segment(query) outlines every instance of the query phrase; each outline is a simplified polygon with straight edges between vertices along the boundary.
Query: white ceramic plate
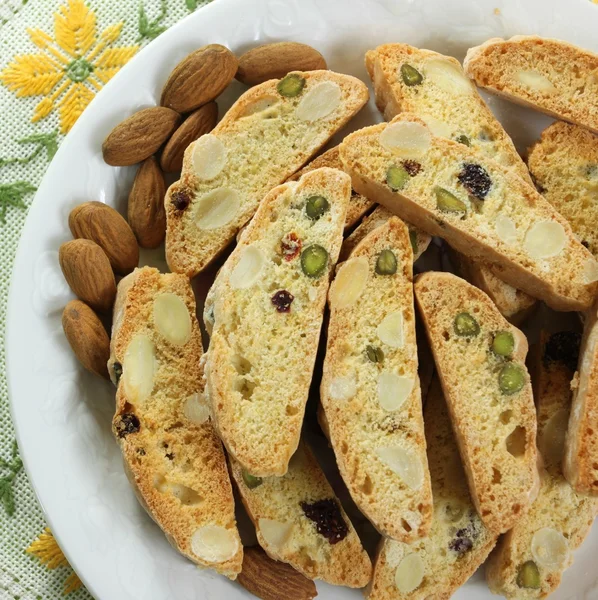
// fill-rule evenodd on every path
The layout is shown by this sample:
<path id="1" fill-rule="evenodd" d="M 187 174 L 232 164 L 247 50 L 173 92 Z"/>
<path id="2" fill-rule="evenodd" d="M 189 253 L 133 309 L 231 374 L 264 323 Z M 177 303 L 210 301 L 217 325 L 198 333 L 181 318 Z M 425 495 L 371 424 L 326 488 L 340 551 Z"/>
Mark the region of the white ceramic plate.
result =
<path id="1" fill-rule="evenodd" d="M 200 571 L 176 553 L 139 506 L 123 475 L 119 453 L 110 433 L 114 389 L 78 366 L 61 331 L 60 314 L 70 295 L 58 265 L 58 245 L 71 237 L 66 222 L 70 209 L 84 200 L 101 200 L 124 211 L 134 169 L 111 168 L 102 162 L 101 141 L 116 123 L 138 109 L 156 104 L 168 73 L 185 54 L 206 43 L 222 43 L 238 53 L 255 44 L 278 40 L 294 40 L 311 44 L 323 52 L 331 68 L 368 80 L 363 64 L 364 51 L 384 42 L 403 41 L 463 58 L 466 49 L 496 35 L 533 34 L 561 38 L 598 52 L 598 9 L 585 0 L 218 0 L 168 30 L 134 58 L 94 100 L 61 146 L 38 191 L 26 222 L 17 256 L 9 300 L 7 346 L 10 399 L 19 442 L 27 471 L 51 526 L 67 556 L 91 593 L 99 600 L 237 599 L 250 597 L 240 587 L 207 571 Z M 598 547 L 598 532 L 596 528 L 579 551 L 555 598 L 598 598 L 598 577 L 594 563 Z M 521 108 L 491 99 L 491 104 L 522 150 L 550 120 Z M 492 598 L 479 574 L 454 596 L 458 599 L 481 600 Z M 361 592 L 317 584 L 321 599 L 357 599 Z M 355 128 L 380 119 L 372 102 L 351 125 Z M 235 83 L 221 100 L 221 115 L 243 87 Z M 159 253 L 143 260 L 160 264 Z"/>

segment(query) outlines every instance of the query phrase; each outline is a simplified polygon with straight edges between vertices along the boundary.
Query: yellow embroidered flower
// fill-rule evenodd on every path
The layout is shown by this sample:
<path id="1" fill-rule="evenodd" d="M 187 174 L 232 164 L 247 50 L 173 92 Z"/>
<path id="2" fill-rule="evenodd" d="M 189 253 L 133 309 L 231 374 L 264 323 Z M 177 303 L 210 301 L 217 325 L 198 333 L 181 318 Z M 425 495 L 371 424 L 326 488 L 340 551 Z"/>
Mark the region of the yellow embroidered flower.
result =
<path id="1" fill-rule="evenodd" d="M 44 96 L 35 108 L 32 119 L 33 123 L 49 115 L 57 107 L 59 111 L 61 133 L 68 132 L 84 109 L 103 86 L 138 50 L 138 46 L 110 47 L 120 36 L 123 22 L 109 26 L 97 38 L 95 13 L 86 6 L 83 0 L 67 0 L 67 4 L 61 6 L 54 15 L 54 39 L 42 30 L 35 28 L 27 30 L 32 42 L 44 52 L 16 56 L 0 74 L 0 80 L 19 97 Z"/>

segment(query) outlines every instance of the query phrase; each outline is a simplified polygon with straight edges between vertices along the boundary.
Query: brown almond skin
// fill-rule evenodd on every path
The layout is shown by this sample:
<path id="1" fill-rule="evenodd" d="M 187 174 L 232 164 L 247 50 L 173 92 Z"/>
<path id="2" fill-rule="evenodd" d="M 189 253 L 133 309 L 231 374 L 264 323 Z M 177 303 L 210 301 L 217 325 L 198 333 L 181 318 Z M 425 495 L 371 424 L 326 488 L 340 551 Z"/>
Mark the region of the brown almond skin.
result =
<path id="1" fill-rule="evenodd" d="M 181 113 L 188 113 L 217 98 L 233 79 L 237 71 L 238 61 L 234 54 L 224 46 L 216 44 L 212 44 L 200 48 L 187 56 L 174 68 L 163 89 L 160 104 Z"/>
<path id="2" fill-rule="evenodd" d="M 308 45 L 294 42 L 279 42 L 259 46 L 248 51 L 239 58 L 239 65 L 236 77 L 241 82 L 252 86 L 269 80 L 282 78 L 290 72 L 299 71 L 326 70 L 327 66 L 325 59 L 317 50 Z"/>
<path id="3" fill-rule="evenodd" d="M 62 324 L 65 335 L 74 353 L 82 365 L 89 371 L 109 380 L 107 365 L 110 354 L 110 341 L 107 333 L 99 318 L 89 306 L 80 300 L 73 300 L 68 303 L 63 312 L 62 319 Z"/>
<path id="4" fill-rule="evenodd" d="M 166 217 L 164 205 L 165 187 L 164 177 L 156 159 L 152 156 L 144 161 L 138 169 L 128 200 L 128 222 L 141 248 L 157 248 L 164 239 L 166 231 Z"/>
<path id="5" fill-rule="evenodd" d="M 91 306 L 94 310 L 105 313 L 112 310 L 116 294 L 116 287 L 115 278 L 108 258 L 100 246 L 90 240 L 78 239 L 61 244 L 59 251 L 59 260 L 62 271 L 69 286 L 77 297 Z"/>
<path id="6" fill-rule="evenodd" d="M 237 576 L 237 582 L 256 597 L 265 600 L 311 600 L 317 596 L 317 591 L 314 582 L 301 574 L 288 564 L 271 559 L 260 547 L 245 547 L 241 573 Z"/>
<path id="7" fill-rule="evenodd" d="M 181 116 L 173 110 L 163 107 L 152 107 L 138 111 L 117 125 L 110 133 L 104 141 L 102 147 L 103 158 L 106 163 L 113 166 L 129 166 L 141 162 L 156 152 L 177 128 L 181 120 Z"/>
<path id="8" fill-rule="evenodd" d="M 211 101 L 190 114 L 174 133 L 164 147 L 161 155 L 160 164 L 163 171 L 168 172 L 176 172 L 181 171 L 183 160 L 185 150 L 190 144 L 201 136 L 209 132 L 215 127 L 218 117 L 218 107 L 215 101 Z"/>
<path id="9" fill-rule="evenodd" d="M 72 210 L 69 216 L 69 227 L 72 233 L 73 237 L 89 239 L 97 243 L 104 251 L 108 257 L 113 270 L 118 274 L 125 275 L 129 273 L 138 266 L 139 258 L 139 248 L 134 234 L 126 220 L 113 208 L 101 202 L 91 201 L 79 205 Z"/>

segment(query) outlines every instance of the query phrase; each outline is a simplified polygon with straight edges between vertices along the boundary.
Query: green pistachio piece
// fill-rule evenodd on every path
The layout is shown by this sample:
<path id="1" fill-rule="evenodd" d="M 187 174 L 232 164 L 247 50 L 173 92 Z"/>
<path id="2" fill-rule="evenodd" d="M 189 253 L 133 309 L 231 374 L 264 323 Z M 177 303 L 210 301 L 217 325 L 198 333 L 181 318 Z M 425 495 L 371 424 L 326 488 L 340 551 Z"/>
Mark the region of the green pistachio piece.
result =
<path id="1" fill-rule="evenodd" d="M 460 213 L 467 213 L 467 208 L 465 203 L 457 198 L 454 194 L 445 189 L 437 186 L 434 190 L 436 197 L 438 209 L 445 212 Z"/>
<path id="2" fill-rule="evenodd" d="M 418 252 L 418 247 L 417 232 L 414 230 L 410 230 L 409 233 L 409 237 L 412 249 L 414 253 L 414 254 Z"/>
<path id="3" fill-rule="evenodd" d="M 368 345 L 365 351 L 367 357 L 370 362 L 375 363 L 382 363 L 384 360 L 384 353 L 382 349 L 376 346 Z"/>
<path id="4" fill-rule="evenodd" d="M 391 250 L 385 249 L 380 252 L 377 259 L 375 269 L 376 274 L 381 275 L 394 275 L 397 271 L 397 259 L 395 255 Z"/>
<path id="5" fill-rule="evenodd" d="M 512 395 L 520 391 L 523 387 L 525 383 L 525 375 L 523 369 L 515 363 L 510 362 L 503 366 L 499 373 L 498 380 L 500 390 L 505 395 Z"/>
<path id="6" fill-rule="evenodd" d="M 258 487 L 263 483 L 263 479 L 260 477 L 256 477 L 250 474 L 244 469 L 242 471 L 242 477 L 245 484 L 249 489 L 254 489 Z"/>
<path id="7" fill-rule="evenodd" d="M 327 199 L 322 196 L 312 196 L 307 199 L 306 204 L 305 210 L 308 217 L 313 220 L 317 220 L 325 213 L 330 209 L 330 205 Z"/>
<path id="8" fill-rule="evenodd" d="M 298 74 L 292 73 L 281 79 L 277 85 L 277 90 L 282 96 L 289 97 L 294 97 L 299 95 L 302 91 L 306 83 L 306 80 Z"/>
<path id="9" fill-rule="evenodd" d="M 530 560 L 521 565 L 518 570 L 517 581 L 517 585 L 521 588 L 536 589 L 540 589 L 541 585 L 539 569 L 535 563 Z"/>
<path id="10" fill-rule="evenodd" d="M 499 331 L 494 336 L 491 348 L 496 355 L 504 357 L 510 357 L 514 351 L 515 343 L 512 333 L 508 331 Z"/>
<path id="11" fill-rule="evenodd" d="M 463 135 L 459 135 L 456 139 L 457 142 L 460 143 L 469 147 L 471 146 L 471 142 L 468 136 L 461 134 Z"/>
<path id="12" fill-rule="evenodd" d="M 312 244 L 303 250 L 301 254 L 301 266 L 305 275 L 312 278 L 317 278 L 321 276 L 325 270 L 328 263 L 328 252 L 321 246 L 317 244 Z"/>
<path id="13" fill-rule="evenodd" d="M 410 178 L 409 174 L 405 168 L 401 166 L 391 166 L 387 171 L 386 177 L 386 181 L 389 187 L 394 191 L 398 191 L 402 189 Z"/>
<path id="14" fill-rule="evenodd" d="M 463 337 L 474 337 L 478 335 L 480 331 L 480 327 L 476 319 L 470 314 L 466 312 L 458 313 L 454 320 L 454 330 L 457 335 Z"/>
<path id="15" fill-rule="evenodd" d="M 418 85 L 422 83 L 423 77 L 419 71 L 412 66 L 405 62 L 400 68 L 402 78 L 404 83 L 409 87 Z"/>

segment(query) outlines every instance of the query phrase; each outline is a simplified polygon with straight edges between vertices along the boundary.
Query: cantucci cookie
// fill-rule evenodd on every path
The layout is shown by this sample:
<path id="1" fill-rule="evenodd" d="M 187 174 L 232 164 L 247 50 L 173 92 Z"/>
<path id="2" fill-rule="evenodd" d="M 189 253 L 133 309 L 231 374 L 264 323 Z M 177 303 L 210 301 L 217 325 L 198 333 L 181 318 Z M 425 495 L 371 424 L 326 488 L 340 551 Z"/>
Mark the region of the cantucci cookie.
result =
<path id="1" fill-rule="evenodd" d="M 251 219 L 264 196 L 274 187 L 283 182 L 307 161 L 367 102 L 368 92 L 365 84 L 353 77 L 328 71 L 292 72 L 280 80 L 271 80 L 250 89 L 241 96 L 212 132 L 201 137 L 187 148 L 184 158 L 181 179 L 170 187 L 165 198 L 167 220 L 166 257 L 171 270 L 193 276 L 202 270 L 229 245 L 240 228 Z"/>
<path id="2" fill-rule="evenodd" d="M 345 239 L 342 245 L 339 260 L 343 261 L 347 259 L 355 247 L 373 230 L 387 222 L 394 215 L 390 211 L 382 206 L 377 206 L 371 214 L 364 218 L 360 225 L 348 236 Z M 413 253 L 413 261 L 415 262 L 423 253 L 428 247 L 431 241 L 431 236 L 408 225 L 409 229 L 409 237 Z"/>
<path id="3" fill-rule="evenodd" d="M 539 141 L 528 150 L 528 165 L 542 194 L 571 225 L 581 242 L 598 258 L 598 232 L 595 225 L 598 221 L 598 137 L 582 127 L 561 122 L 555 122 L 544 130 Z M 598 267 L 592 276 L 598 279 Z"/>
<path id="4" fill-rule="evenodd" d="M 460 253 L 454 251 L 449 247 L 451 261 L 460 276 L 482 290 L 489 296 L 503 316 L 512 323 L 516 325 L 521 323 L 531 314 L 538 304 L 537 300 L 504 282 L 494 275 L 490 269 L 484 267 Z"/>
<path id="5" fill-rule="evenodd" d="M 401 112 L 409 112 L 421 118 L 435 135 L 452 139 L 466 145 L 501 164 L 531 184 L 529 172 L 516 150 L 509 136 L 483 100 L 470 80 L 466 77 L 460 64 L 456 59 L 428 50 L 415 48 L 406 44 L 386 44 L 366 53 L 366 66 L 374 85 L 377 104 L 386 119 L 390 120 Z M 493 298 L 502 314 L 508 318 L 518 313 L 524 314 L 535 301 L 529 296 L 504 283 L 484 265 L 463 256 L 461 261 L 476 284 Z"/>
<path id="6" fill-rule="evenodd" d="M 492 532 L 499 533 L 509 530 L 528 509 L 537 492 L 538 482 L 536 443 L 536 419 L 530 380 L 524 363 L 527 352 L 527 340 L 521 332 L 505 320 L 485 293 L 454 275 L 447 273 L 429 272 L 416 277 L 415 296 L 427 332 L 469 482 L 470 491 L 481 519 Z"/>
<path id="7" fill-rule="evenodd" d="M 563 466 L 565 477 L 578 493 L 598 496 L 598 433 L 596 425 L 598 421 L 598 301 L 586 315 L 578 369 L 578 376 L 573 385 L 573 399 L 565 446 L 565 456 Z"/>
<path id="8" fill-rule="evenodd" d="M 598 55 L 563 41 L 535 36 L 515 36 L 508 40 L 493 38 L 476 47 L 469 49 L 464 62 L 464 70 L 478 85 L 520 104 L 532 107 L 555 117 L 578 124 L 598 132 L 598 106 L 596 102 L 598 91 L 598 79 L 595 74 L 598 69 Z"/>
<path id="9" fill-rule="evenodd" d="M 429 129 L 416 117 L 406 113 L 398 116 L 389 124 L 381 124 L 365 128 L 348 136 L 341 145 L 341 157 L 357 191 L 382 204 L 408 222 L 432 235 L 443 237 L 459 252 L 489 264 L 500 278 L 515 287 L 543 300 L 557 310 L 579 310 L 587 308 L 592 304 L 597 284 L 588 277 L 588 267 L 596 262 L 593 256 L 576 238 L 570 226 L 536 190 L 498 164 L 462 144 L 432 135 Z"/>
<path id="10" fill-rule="evenodd" d="M 272 559 L 290 564 L 298 571 L 310 579 L 320 579 L 332 584 L 358 588 L 363 587 L 370 581 L 372 569 L 371 562 L 355 530 L 310 449 L 302 442 L 290 462 L 288 471 L 285 476 L 259 478 L 251 475 L 234 460 L 230 460 L 231 470 L 247 512 L 255 525 L 258 542 Z"/>
<path id="11" fill-rule="evenodd" d="M 155 269 L 146 267 L 136 270 L 121 281 L 114 309 L 114 323 L 108 367 L 114 382 L 118 385 L 113 430 L 123 454 L 125 469 L 140 501 L 176 549 L 199 565 L 212 568 L 232 579 L 241 571 L 243 551 L 235 520 L 233 495 L 222 445 L 209 420 L 209 409 L 204 396 L 200 363 L 202 352 L 200 332 L 195 314 L 195 300 L 188 278 L 175 274 L 161 274 Z"/>
<path id="12" fill-rule="evenodd" d="M 437 376 L 431 385 L 424 413 L 426 436 L 434 502 L 434 517 L 430 534 L 426 537 L 408 544 L 388 539 L 382 541 L 375 563 L 372 583 L 365 595 L 369 600 L 411 600 L 448 599 L 476 570 L 484 561 L 496 543 L 497 535 L 490 532 L 482 523 L 471 499 L 442 391 Z"/>
<path id="13" fill-rule="evenodd" d="M 351 193 L 350 177 L 337 169 L 322 168 L 305 174 L 299 181 L 282 184 L 267 195 L 233 252 L 221 270 L 214 287 L 213 304 L 214 321 L 206 367 L 207 390 L 212 405 L 214 424 L 229 452 L 254 476 L 284 475 L 290 458 L 297 447 L 317 349 L 330 277 L 339 254 L 346 212 Z"/>
<path id="14" fill-rule="evenodd" d="M 572 562 L 572 553 L 581 543 L 590 529 L 598 508 L 598 500 L 577 494 L 565 480 L 562 473 L 562 463 L 565 437 L 569 417 L 571 398 L 570 384 L 576 368 L 579 350 L 580 334 L 566 331 L 548 335 L 543 335 L 534 378 L 534 395 L 537 407 L 538 431 L 538 445 L 545 467 L 538 496 L 528 513 L 516 522 L 513 528 L 502 537 L 487 566 L 487 580 L 492 591 L 509 599 L 526 600 L 546 597 L 559 586 L 562 573 Z"/>
<path id="15" fill-rule="evenodd" d="M 343 170 L 343 166 L 339 154 L 338 146 L 327 151 L 313 160 L 289 179 L 291 181 L 296 181 L 304 174 L 313 170 L 324 167 L 328 167 Z M 356 193 L 352 193 L 350 201 L 348 205 L 345 226 L 345 230 L 349 229 L 355 225 L 375 204 L 363 196 Z"/>
<path id="16" fill-rule="evenodd" d="M 427 460 L 418 369 L 412 279 L 413 256 L 407 227 L 395 216 L 365 237 L 338 270 L 329 292 L 330 317 L 327 334 L 328 339 L 320 389 L 320 396 L 330 439 L 341 475 L 358 507 L 382 534 L 404 542 L 426 536 L 431 525 L 432 501 Z"/>

